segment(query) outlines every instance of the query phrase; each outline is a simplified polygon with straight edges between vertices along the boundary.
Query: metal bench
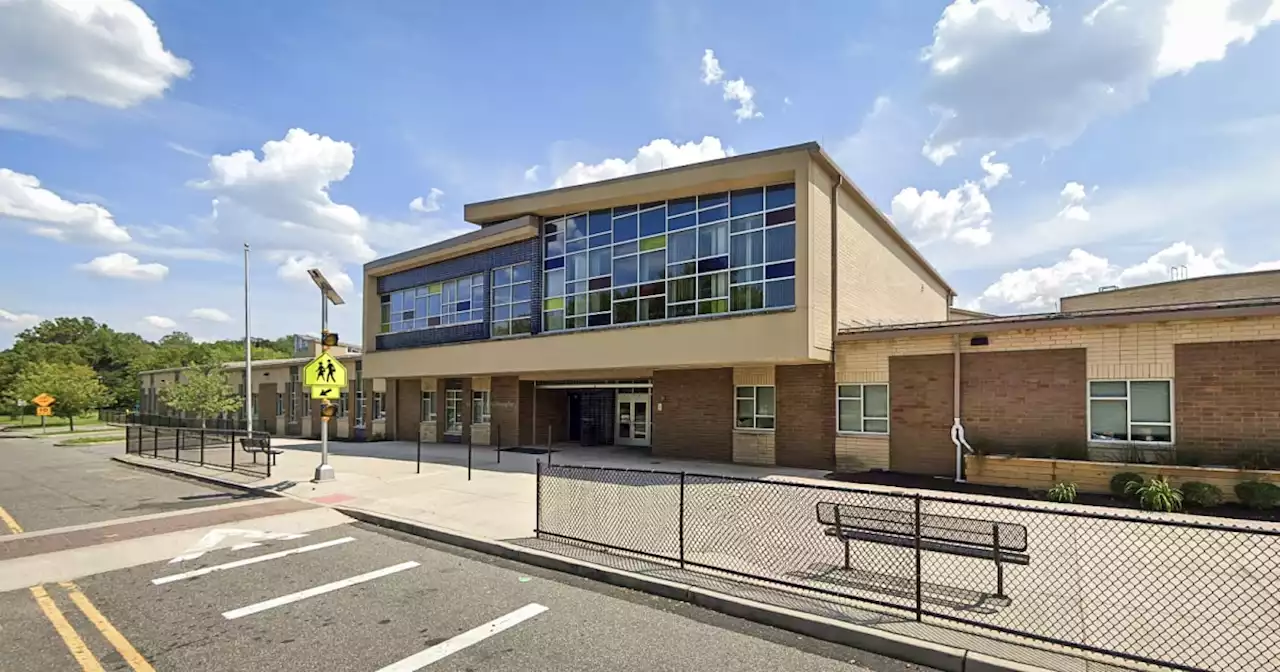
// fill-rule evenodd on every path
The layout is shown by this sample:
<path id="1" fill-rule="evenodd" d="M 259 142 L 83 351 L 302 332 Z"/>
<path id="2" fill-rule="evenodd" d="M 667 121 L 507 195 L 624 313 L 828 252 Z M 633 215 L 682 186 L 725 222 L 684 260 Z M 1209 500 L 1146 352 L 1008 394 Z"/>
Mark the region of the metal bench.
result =
<path id="1" fill-rule="evenodd" d="M 1004 564 L 1027 566 L 1031 563 L 1027 551 L 1028 535 L 1025 525 L 934 514 L 920 514 L 917 528 L 916 512 L 820 501 L 816 506 L 817 520 L 824 528 L 824 533 L 840 540 L 844 546 L 844 569 L 850 569 L 850 541 L 858 541 L 910 548 L 919 546 L 920 550 L 994 561 L 997 572 L 997 585 L 995 597 L 1007 599 L 1004 593 Z"/>
<path id="2" fill-rule="evenodd" d="M 276 457 L 283 452 L 281 449 L 271 447 L 270 442 L 270 435 L 265 435 L 242 437 L 240 441 L 243 450 L 251 454 L 256 465 L 257 461 L 257 454 L 262 453 L 267 454 L 268 464 L 272 466 L 276 465 Z"/>

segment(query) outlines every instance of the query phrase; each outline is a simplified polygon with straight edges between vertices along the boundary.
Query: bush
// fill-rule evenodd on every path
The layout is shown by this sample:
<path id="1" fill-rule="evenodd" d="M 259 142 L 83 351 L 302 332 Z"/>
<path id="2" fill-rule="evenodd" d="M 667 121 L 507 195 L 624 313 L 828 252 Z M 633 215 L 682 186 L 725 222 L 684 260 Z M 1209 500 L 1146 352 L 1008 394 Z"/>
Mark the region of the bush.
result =
<path id="1" fill-rule="evenodd" d="M 1234 488 L 1235 493 L 1240 502 L 1248 508 L 1258 510 L 1267 510 L 1275 508 L 1280 504 L 1280 486 L 1270 483 L 1256 480 L 1239 483 Z"/>
<path id="2" fill-rule="evenodd" d="M 1183 484 L 1181 488 L 1184 501 L 1191 506 L 1206 508 L 1220 505 L 1224 498 L 1223 492 L 1217 487 L 1210 484 L 1199 482 L 1188 482 Z"/>
<path id="3" fill-rule="evenodd" d="M 1075 483 L 1069 482 L 1058 482 L 1047 492 L 1047 496 L 1050 501 L 1062 503 L 1071 503 L 1075 501 L 1077 493 L 1077 488 Z"/>
<path id="4" fill-rule="evenodd" d="M 1129 485 L 1132 483 L 1142 484 L 1144 479 L 1141 475 L 1131 472 L 1121 472 L 1113 476 L 1110 481 L 1110 490 L 1113 495 L 1121 498 L 1125 498 L 1129 497 Z"/>
<path id="5" fill-rule="evenodd" d="M 1170 484 L 1164 476 L 1149 479 L 1144 482 L 1130 482 L 1126 487 L 1126 492 L 1137 496 L 1142 508 L 1149 510 L 1171 512 L 1182 509 L 1183 493 L 1178 489 Z"/>

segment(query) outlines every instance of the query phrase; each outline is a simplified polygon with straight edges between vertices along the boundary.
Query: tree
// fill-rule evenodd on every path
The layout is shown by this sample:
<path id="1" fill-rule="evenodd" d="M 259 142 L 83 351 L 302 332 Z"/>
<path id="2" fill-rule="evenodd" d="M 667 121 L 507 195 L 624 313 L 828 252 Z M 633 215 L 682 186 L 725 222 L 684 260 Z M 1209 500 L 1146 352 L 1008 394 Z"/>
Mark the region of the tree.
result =
<path id="1" fill-rule="evenodd" d="M 23 366 L 16 380 L 15 388 L 21 398 L 29 400 L 44 392 L 56 398 L 53 407 L 55 415 L 67 418 L 74 432 L 74 419 L 78 415 L 102 406 L 110 400 L 110 394 L 93 369 L 84 364 L 68 364 L 53 362 L 30 362 Z"/>
<path id="2" fill-rule="evenodd" d="M 181 411 L 195 414 L 201 419 L 201 428 L 205 427 L 207 418 L 224 413 L 234 413 L 240 409 L 242 401 L 236 390 L 228 383 L 225 371 L 219 363 L 205 364 L 184 372 L 180 381 L 161 388 L 159 392 L 160 398 L 169 406 Z"/>

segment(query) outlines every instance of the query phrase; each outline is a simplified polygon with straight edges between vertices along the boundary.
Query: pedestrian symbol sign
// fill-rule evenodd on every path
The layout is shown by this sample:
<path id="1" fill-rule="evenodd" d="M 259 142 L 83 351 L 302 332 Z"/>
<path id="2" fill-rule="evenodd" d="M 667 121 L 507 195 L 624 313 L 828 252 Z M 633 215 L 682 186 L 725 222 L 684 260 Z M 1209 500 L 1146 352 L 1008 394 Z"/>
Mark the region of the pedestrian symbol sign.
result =
<path id="1" fill-rule="evenodd" d="M 335 400 L 339 399 L 340 391 L 336 386 L 312 386 L 310 389 L 310 396 L 313 399 L 328 400 Z"/>
<path id="2" fill-rule="evenodd" d="M 303 384 L 310 387 L 320 387 L 343 388 L 347 387 L 347 373 L 345 367 L 336 359 L 327 353 L 322 353 L 304 367 L 303 378 Z"/>
<path id="3" fill-rule="evenodd" d="M 51 405 L 56 401 L 55 397 L 46 393 L 42 393 L 31 400 L 37 407 L 46 407 Z"/>

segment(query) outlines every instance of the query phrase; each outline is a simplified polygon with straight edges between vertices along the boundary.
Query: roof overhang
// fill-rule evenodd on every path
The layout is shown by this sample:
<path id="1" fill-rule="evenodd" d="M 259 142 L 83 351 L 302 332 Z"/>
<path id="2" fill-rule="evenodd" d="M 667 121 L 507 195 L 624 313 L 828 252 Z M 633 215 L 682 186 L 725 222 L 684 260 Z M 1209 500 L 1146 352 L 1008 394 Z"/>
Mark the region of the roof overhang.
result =
<path id="1" fill-rule="evenodd" d="M 469 254 L 535 237 L 540 232 L 536 217 L 521 216 L 425 246 L 365 263 L 364 270 L 365 276 L 381 276 Z"/>

